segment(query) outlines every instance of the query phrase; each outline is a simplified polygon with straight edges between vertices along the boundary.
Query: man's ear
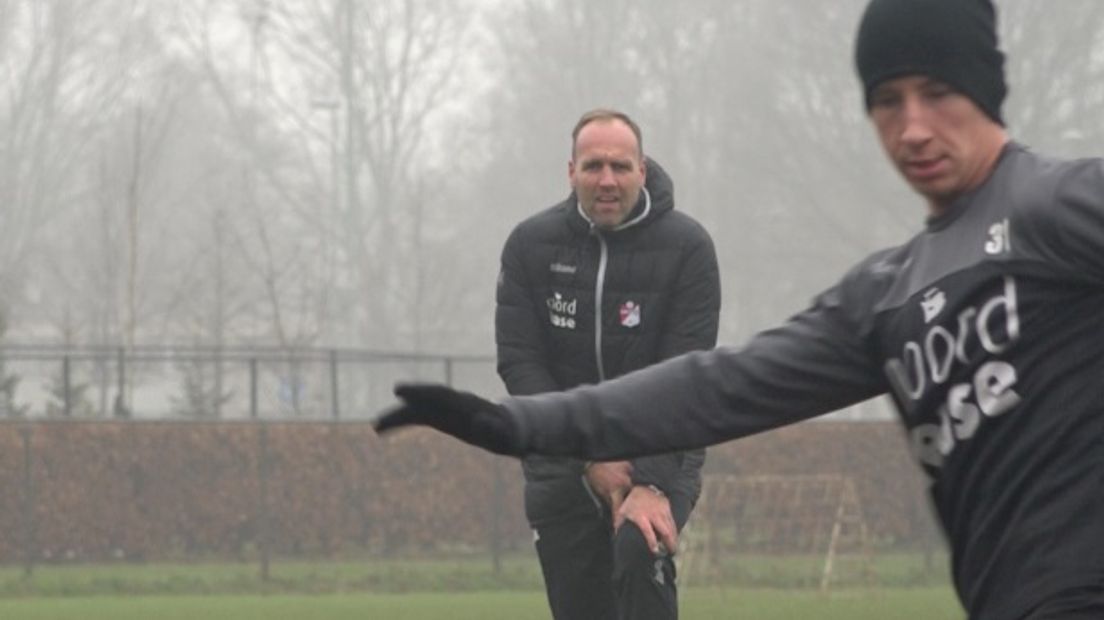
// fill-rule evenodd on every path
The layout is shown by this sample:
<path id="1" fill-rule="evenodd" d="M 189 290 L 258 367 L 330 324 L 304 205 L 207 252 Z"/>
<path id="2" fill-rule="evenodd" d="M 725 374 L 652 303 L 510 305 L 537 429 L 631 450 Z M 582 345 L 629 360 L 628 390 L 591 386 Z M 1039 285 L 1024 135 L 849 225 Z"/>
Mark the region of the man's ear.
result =
<path id="1" fill-rule="evenodd" d="M 568 174 L 569 178 L 570 186 L 574 189 L 576 185 L 575 174 L 575 162 L 573 158 L 568 160 Z"/>

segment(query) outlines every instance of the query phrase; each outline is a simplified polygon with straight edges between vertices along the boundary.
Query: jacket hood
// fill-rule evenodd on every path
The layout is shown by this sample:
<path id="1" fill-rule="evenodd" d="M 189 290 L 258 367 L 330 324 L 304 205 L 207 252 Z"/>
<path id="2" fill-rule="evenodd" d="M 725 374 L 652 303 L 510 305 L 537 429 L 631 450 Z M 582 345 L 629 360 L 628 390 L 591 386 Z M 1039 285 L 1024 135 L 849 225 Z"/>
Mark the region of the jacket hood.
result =
<path id="1" fill-rule="evenodd" d="M 673 181 L 662 166 L 650 158 L 646 158 L 646 165 L 647 174 L 645 186 L 651 196 L 653 217 L 674 209 L 674 192 Z"/>
<path id="2" fill-rule="evenodd" d="M 638 202 L 624 222 L 610 232 L 647 224 L 666 213 L 674 209 L 674 194 L 673 181 L 660 164 L 650 158 L 645 158 L 646 182 Z M 589 229 L 590 221 L 579 205 L 576 193 L 572 191 L 567 201 L 571 214 L 571 221 L 580 223 Z"/>

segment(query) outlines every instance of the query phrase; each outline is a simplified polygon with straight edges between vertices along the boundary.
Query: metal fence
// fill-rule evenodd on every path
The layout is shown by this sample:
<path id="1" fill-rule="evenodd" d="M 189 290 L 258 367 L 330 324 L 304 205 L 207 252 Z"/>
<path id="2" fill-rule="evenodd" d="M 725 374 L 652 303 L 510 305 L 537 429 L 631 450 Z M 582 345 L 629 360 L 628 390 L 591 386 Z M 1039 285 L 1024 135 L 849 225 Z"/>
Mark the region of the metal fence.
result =
<path id="1" fill-rule="evenodd" d="M 387 442 L 379 440 L 365 420 L 393 402 L 392 387 L 396 381 L 440 381 L 496 397 L 504 392 L 490 356 L 423 355 L 344 350 L 182 347 L 96 348 L 6 346 L 0 347 L 0 489 L 0 565 L 21 562 L 29 575 L 36 563 L 209 558 L 256 560 L 266 576 L 270 558 L 327 558 L 362 554 L 447 553 L 459 547 L 488 553 L 497 568 L 502 554 L 525 549 L 530 536 L 523 515 L 520 471 L 512 464 L 432 433 L 410 432 Z M 865 579 L 879 569 L 865 557 L 905 554 L 913 560 L 883 569 L 883 582 L 929 583 L 933 558 L 943 550 L 923 497 L 923 486 L 896 422 L 880 421 L 885 404 L 871 400 L 830 423 L 811 422 L 710 449 L 705 488 L 683 558 L 695 582 L 750 583 L 763 577 L 747 572 L 750 557 L 804 555 L 813 558 L 807 581 L 813 587 Z"/>
<path id="2" fill-rule="evenodd" d="M 118 347 L 0 344 L 0 418 L 141 419 L 187 419 L 210 420 L 260 419 L 287 420 L 365 420 L 394 402 L 392 391 L 396 381 L 438 381 L 495 398 L 505 394 L 492 355 L 384 352 L 371 350 L 263 347 L 155 346 Z M 889 420 L 894 418 L 887 399 L 874 399 L 831 414 L 829 420 Z"/>
<path id="3" fill-rule="evenodd" d="M 28 576 L 36 565 L 125 561 L 185 562 L 197 559 L 258 562 L 266 579 L 271 557 L 322 560 L 329 558 L 436 549 L 439 532 L 449 531 L 450 542 L 487 550 L 497 567 L 504 548 L 528 539 L 521 513 L 520 478 L 502 473 L 513 464 L 429 433 L 409 433 L 395 441 L 381 442 L 367 423 L 355 421 L 263 420 L 216 421 L 35 419 L 0 421 L 0 489 L 0 566 L 20 562 Z M 442 505 L 426 505 L 425 493 L 431 493 Z"/>
<path id="4" fill-rule="evenodd" d="M 101 419 L 106 418 L 168 419 L 365 419 L 392 402 L 392 388 L 397 381 L 441 381 L 494 395 L 503 393 L 491 355 L 454 355 L 383 352 L 365 350 L 259 347 L 155 346 L 119 347 L 93 346 L 0 345 L 0 413 L 2 417 Z"/>
<path id="5" fill-rule="evenodd" d="M 459 553 L 489 559 L 498 575 L 503 558 L 529 552 L 530 535 L 522 510 L 522 477 L 517 464 L 430 432 L 409 431 L 381 441 L 366 422 L 351 420 L 144 420 L 44 418 L 0 421 L 0 566 L 21 564 L 28 577 L 38 564 L 217 561 L 258 563 L 262 578 L 268 578 L 270 563 L 292 561 L 326 562 L 350 558 L 447 558 Z M 945 551 L 923 494 L 925 483 L 909 457 L 905 438 L 895 423 L 841 421 L 803 424 L 709 449 L 702 494 L 682 546 L 683 575 L 697 583 L 829 588 L 839 585 L 932 584 L 943 578 L 937 566 Z"/>

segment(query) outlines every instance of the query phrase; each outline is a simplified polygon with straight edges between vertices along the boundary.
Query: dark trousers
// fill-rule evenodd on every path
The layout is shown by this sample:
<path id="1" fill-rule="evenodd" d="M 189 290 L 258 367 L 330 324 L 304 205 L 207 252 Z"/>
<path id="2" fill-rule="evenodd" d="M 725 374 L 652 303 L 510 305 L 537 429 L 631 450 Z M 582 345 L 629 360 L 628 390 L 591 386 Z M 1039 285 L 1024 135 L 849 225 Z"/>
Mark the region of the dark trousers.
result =
<path id="1" fill-rule="evenodd" d="M 549 604 L 555 620 L 627 620 L 676 619 L 678 614 L 675 566 L 670 555 L 655 556 L 651 553 L 639 529 L 627 520 L 614 535 L 609 515 L 596 515 L 562 520 L 535 528 L 537 535 L 536 547 L 544 578 Z M 672 511 L 680 528 L 688 518 L 689 504 L 672 499 Z"/>

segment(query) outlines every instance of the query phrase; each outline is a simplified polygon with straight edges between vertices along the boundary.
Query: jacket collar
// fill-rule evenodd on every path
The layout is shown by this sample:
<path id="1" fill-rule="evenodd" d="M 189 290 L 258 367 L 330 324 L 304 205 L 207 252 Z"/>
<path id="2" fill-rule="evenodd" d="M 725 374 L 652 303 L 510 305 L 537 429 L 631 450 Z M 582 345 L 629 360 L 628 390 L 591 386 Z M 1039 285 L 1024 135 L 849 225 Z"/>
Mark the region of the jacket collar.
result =
<path id="1" fill-rule="evenodd" d="M 646 219 L 652 210 L 652 202 L 650 193 L 646 187 L 641 187 L 641 197 L 631 213 L 629 218 L 612 229 L 608 229 L 608 232 L 616 232 L 638 224 Z M 589 228 L 593 229 L 595 225 L 583 209 L 580 202 L 576 200 L 576 210 L 579 215 L 587 223 Z"/>

